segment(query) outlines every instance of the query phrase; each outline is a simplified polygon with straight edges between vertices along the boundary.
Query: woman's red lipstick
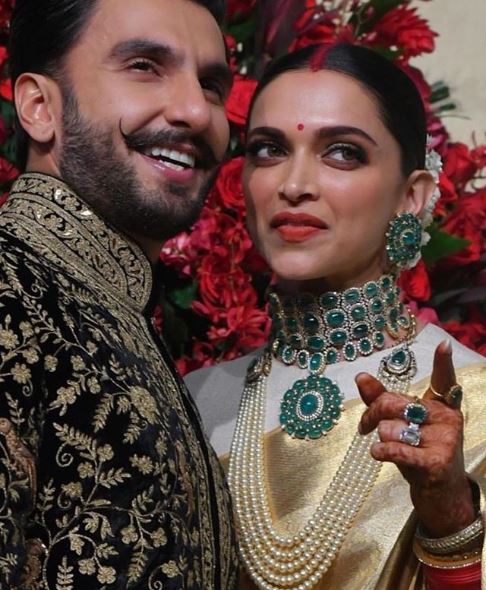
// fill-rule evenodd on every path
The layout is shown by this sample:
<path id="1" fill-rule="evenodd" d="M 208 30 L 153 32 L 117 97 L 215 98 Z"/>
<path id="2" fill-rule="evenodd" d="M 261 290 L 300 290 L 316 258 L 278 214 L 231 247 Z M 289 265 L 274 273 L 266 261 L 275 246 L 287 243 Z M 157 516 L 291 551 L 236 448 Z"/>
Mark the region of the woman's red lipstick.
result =
<path id="1" fill-rule="evenodd" d="M 289 213 L 279 213 L 271 219 L 270 226 L 277 231 L 283 240 L 289 242 L 301 242 L 328 228 L 327 224 L 320 219 L 314 216 L 308 214 L 298 213 L 293 214 Z"/>

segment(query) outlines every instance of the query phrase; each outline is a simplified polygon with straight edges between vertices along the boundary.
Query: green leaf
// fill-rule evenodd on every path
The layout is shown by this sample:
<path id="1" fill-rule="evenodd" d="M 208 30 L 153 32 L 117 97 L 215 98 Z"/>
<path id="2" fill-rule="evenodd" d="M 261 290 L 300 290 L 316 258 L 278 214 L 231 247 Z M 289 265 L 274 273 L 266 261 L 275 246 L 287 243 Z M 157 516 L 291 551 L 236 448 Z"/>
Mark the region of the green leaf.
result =
<path id="1" fill-rule="evenodd" d="M 450 98 L 450 89 L 444 82 L 440 81 L 435 83 L 431 87 L 431 95 L 430 102 L 435 103 Z"/>
<path id="2" fill-rule="evenodd" d="M 373 47 L 373 51 L 374 51 L 383 57 L 391 61 L 395 60 L 401 55 L 402 51 L 400 48 L 396 49 L 391 49 L 390 47 L 378 46 L 378 45 Z"/>
<path id="3" fill-rule="evenodd" d="M 432 265 L 438 261 L 451 255 L 459 252 L 469 245 L 470 245 L 470 241 L 447 233 L 439 229 L 434 224 L 427 230 L 431 237 L 431 239 L 427 245 L 423 248 L 422 252 L 424 260 L 427 265 Z"/>
<path id="4" fill-rule="evenodd" d="M 181 309 L 187 310 L 191 308 L 192 304 L 196 297 L 197 291 L 197 285 L 194 283 L 190 283 L 183 287 L 175 289 L 168 294 L 170 300 Z"/>
<path id="5" fill-rule="evenodd" d="M 243 43 L 249 39 L 254 36 L 257 24 L 257 12 L 253 11 L 250 17 L 246 20 L 242 22 L 236 23 L 227 24 L 225 28 L 227 33 L 234 37 L 237 43 Z"/>

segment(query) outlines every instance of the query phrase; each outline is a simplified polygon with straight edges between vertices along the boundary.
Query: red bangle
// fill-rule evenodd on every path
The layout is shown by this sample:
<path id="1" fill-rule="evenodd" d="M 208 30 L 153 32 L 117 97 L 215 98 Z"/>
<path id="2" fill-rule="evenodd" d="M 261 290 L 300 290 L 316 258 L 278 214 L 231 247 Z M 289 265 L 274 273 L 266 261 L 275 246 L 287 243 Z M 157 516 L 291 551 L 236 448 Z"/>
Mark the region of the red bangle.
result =
<path id="1" fill-rule="evenodd" d="M 427 590 L 481 590 L 481 562 L 455 569 L 444 569 L 434 568 L 430 566 L 424 566 Z"/>

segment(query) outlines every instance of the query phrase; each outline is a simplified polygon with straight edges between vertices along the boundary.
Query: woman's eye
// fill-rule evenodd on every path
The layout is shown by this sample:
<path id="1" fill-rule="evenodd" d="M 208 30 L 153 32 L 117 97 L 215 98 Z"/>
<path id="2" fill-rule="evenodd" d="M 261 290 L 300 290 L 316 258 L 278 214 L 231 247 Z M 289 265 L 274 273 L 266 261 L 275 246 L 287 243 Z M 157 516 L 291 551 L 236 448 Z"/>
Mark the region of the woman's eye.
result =
<path id="1" fill-rule="evenodd" d="M 283 150 L 278 146 L 274 144 L 270 143 L 266 143 L 256 142 L 258 143 L 251 144 L 247 146 L 247 154 L 252 158 L 265 160 L 266 159 L 271 159 L 281 157 L 283 154 Z"/>
<path id="2" fill-rule="evenodd" d="M 362 149 L 356 146 L 345 144 L 335 144 L 326 151 L 325 156 L 344 163 L 351 163 L 355 162 L 364 163 L 366 160 L 365 155 Z"/>

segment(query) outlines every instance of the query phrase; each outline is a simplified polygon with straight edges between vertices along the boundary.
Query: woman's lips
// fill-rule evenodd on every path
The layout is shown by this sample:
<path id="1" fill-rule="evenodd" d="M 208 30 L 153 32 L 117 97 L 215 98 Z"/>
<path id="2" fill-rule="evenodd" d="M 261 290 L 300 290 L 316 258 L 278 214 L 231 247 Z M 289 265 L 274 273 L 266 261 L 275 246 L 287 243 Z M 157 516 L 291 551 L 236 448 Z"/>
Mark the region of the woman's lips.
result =
<path id="1" fill-rule="evenodd" d="M 302 242 L 319 233 L 328 228 L 327 224 L 320 219 L 314 216 L 306 214 L 301 214 L 279 213 L 272 218 L 270 226 L 275 229 L 283 240 L 289 242 Z"/>

